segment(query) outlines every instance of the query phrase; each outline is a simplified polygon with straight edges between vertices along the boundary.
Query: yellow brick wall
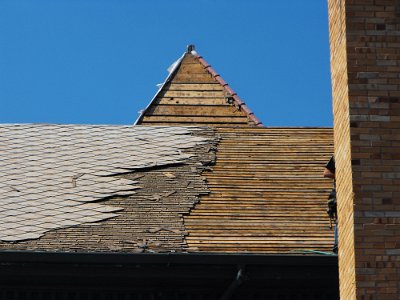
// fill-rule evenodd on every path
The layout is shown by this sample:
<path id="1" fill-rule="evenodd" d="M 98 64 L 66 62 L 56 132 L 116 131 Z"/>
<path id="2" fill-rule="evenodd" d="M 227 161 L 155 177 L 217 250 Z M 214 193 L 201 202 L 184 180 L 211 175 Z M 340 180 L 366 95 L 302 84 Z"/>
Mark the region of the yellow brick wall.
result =
<path id="1" fill-rule="evenodd" d="M 339 266 L 341 299 L 399 299 L 400 291 L 400 1 L 392 0 L 329 0 L 329 11 L 335 142 L 335 152 L 337 163 L 338 206 L 339 214 Z"/>
<path id="2" fill-rule="evenodd" d="M 344 8 L 344 1 L 332 0 L 328 1 L 329 9 L 329 19 L 331 58 L 332 90 L 333 94 L 334 128 L 335 156 L 338 205 L 338 212 L 339 246 L 339 275 L 341 299 L 355 299 L 355 291 L 354 234 L 353 205 L 353 192 L 351 168 L 350 129 L 349 113 L 347 65 L 346 52 L 346 29 Z"/>

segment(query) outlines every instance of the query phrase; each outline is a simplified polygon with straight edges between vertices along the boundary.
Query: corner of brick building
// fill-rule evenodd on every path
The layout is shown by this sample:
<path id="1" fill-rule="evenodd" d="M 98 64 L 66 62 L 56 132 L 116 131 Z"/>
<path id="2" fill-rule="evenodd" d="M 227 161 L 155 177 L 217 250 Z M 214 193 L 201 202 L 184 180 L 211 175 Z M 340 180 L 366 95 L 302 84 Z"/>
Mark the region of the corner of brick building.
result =
<path id="1" fill-rule="evenodd" d="M 337 167 L 337 185 L 339 224 L 339 271 L 341 299 L 399 299 L 400 291 L 400 1 L 392 0 L 328 0 L 329 14 L 335 145 L 335 155 Z"/>

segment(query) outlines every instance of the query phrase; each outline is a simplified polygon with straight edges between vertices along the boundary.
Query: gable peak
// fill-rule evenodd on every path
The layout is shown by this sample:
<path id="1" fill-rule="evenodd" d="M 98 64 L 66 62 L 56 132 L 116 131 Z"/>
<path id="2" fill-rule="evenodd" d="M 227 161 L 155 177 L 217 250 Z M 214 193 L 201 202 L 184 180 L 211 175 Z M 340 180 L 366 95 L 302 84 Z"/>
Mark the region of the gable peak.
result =
<path id="1" fill-rule="evenodd" d="M 195 125 L 199 124 L 217 126 L 238 126 L 242 127 L 253 126 L 263 126 L 262 123 L 232 89 L 212 67 L 196 52 L 194 44 L 189 44 L 184 54 L 168 68 L 169 74 L 160 88 L 147 107 L 141 113 L 135 124 L 146 124 Z"/>

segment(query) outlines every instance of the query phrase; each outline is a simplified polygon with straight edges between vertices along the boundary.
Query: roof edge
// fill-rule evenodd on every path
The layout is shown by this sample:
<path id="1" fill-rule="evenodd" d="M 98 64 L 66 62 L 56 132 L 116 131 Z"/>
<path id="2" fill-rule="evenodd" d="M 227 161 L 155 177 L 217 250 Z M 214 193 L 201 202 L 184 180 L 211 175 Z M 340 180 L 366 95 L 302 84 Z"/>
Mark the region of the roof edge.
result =
<path id="1" fill-rule="evenodd" d="M 159 87 L 159 88 L 155 94 L 152 99 L 146 107 L 140 111 L 140 115 L 139 116 L 136 120 L 133 125 L 138 125 L 138 124 L 143 118 L 146 112 L 150 107 L 156 99 L 164 87 L 169 81 L 174 74 L 175 74 L 179 67 L 183 59 L 187 53 L 186 51 L 183 55 L 168 68 L 169 73 L 165 80 L 164 81 Z"/>
<path id="2" fill-rule="evenodd" d="M 191 53 L 203 66 L 214 78 L 217 81 L 222 85 L 224 89 L 227 94 L 231 95 L 236 105 L 245 112 L 248 116 L 250 120 L 254 122 L 256 126 L 263 127 L 264 127 L 263 123 L 260 121 L 248 107 L 245 103 L 229 85 L 225 81 L 211 66 L 211 65 L 206 62 L 204 58 L 194 51 L 191 52 Z"/>
<path id="3" fill-rule="evenodd" d="M 297 265 L 301 266 L 310 265 L 337 265 L 337 255 L 303 254 L 259 254 L 239 253 L 235 254 L 227 253 L 116 253 L 110 252 L 106 253 L 96 252 L 56 252 L 34 251 L 21 251 L 16 250 L 12 251 L 0 251 L 0 263 L 61 263 L 65 264 L 70 263 L 83 263 L 88 264 L 101 263 L 150 264 L 158 263 L 162 264 L 169 263 L 180 264 L 197 263 L 204 264 L 237 265 L 238 263 L 249 265 L 255 264 L 272 265 Z"/>

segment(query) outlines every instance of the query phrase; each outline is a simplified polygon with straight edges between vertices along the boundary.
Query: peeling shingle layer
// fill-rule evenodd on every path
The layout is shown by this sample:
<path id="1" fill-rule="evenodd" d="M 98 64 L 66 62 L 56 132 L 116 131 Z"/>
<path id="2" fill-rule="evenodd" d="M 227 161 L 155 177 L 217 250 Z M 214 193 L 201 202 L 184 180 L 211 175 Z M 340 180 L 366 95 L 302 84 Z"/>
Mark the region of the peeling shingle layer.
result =
<path id="1" fill-rule="evenodd" d="M 114 176 L 142 169 L 181 163 L 189 159 L 190 155 L 182 153 L 182 149 L 190 149 L 209 140 L 191 134 L 200 128 L 167 127 L 109 126 L 65 125 L 10 125 L 0 125 L 0 241 L 18 241 L 38 238 L 51 230 L 96 222 L 118 216 L 115 212 L 120 211 L 123 207 L 103 205 L 95 202 L 111 197 L 133 195 L 139 187 L 136 180 L 131 177 Z"/>

